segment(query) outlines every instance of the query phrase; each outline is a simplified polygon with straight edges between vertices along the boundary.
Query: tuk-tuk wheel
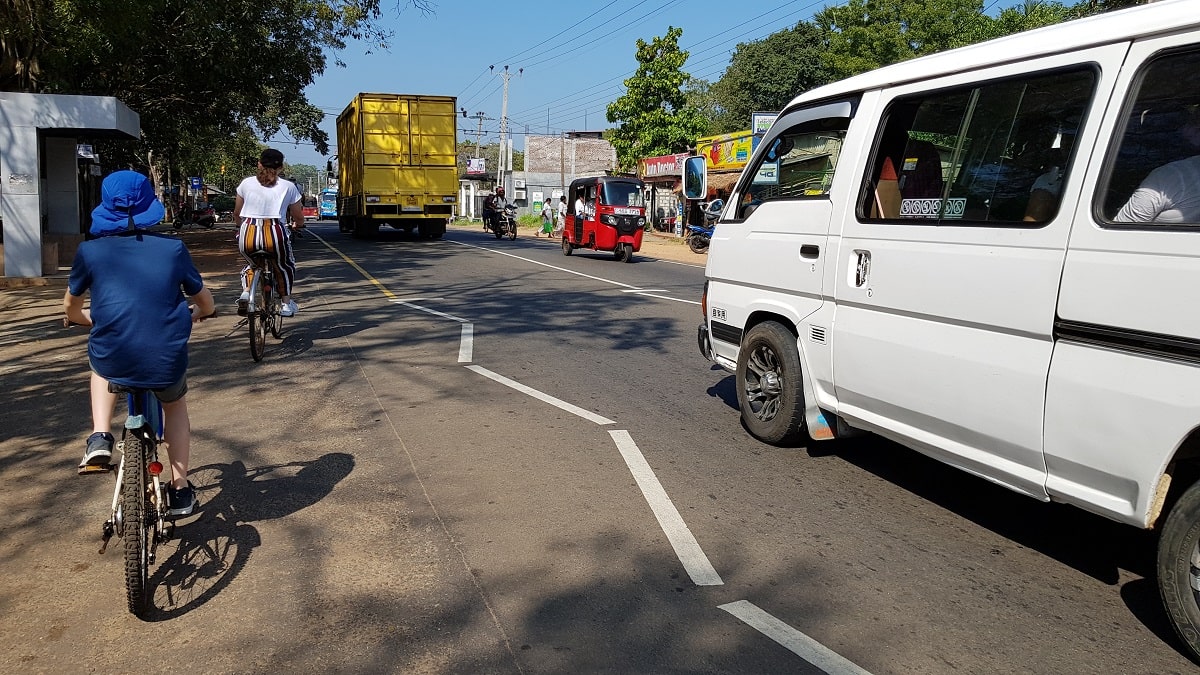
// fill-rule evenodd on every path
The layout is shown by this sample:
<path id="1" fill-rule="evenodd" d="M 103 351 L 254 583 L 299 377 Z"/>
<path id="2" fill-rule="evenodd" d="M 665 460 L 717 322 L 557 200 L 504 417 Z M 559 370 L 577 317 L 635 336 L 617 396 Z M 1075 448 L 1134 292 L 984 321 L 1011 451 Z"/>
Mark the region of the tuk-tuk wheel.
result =
<path id="1" fill-rule="evenodd" d="M 628 263 L 632 261 L 633 257 L 633 248 L 631 244 L 622 244 L 624 245 L 619 245 L 614 254 L 617 260 L 624 263 Z"/>
<path id="2" fill-rule="evenodd" d="M 567 238 L 565 235 L 562 240 L 562 251 L 565 256 L 570 256 L 574 249 L 574 247 Z"/>

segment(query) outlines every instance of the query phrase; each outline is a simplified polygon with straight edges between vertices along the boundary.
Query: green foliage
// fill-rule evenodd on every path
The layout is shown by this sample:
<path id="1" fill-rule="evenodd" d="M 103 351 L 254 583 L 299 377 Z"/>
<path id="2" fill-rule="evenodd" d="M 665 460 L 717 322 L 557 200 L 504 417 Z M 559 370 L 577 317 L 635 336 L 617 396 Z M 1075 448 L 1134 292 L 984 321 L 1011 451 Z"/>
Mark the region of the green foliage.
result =
<path id="1" fill-rule="evenodd" d="M 688 106 L 683 87 L 690 77 L 682 69 L 689 55 L 677 45 L 683 29 L 669 26 L 666 36 L 656 37 L 650 43 L 638 38 L 635 55 L 639 65 L 634 76 L 624 81 L 626 93 L 607 107 L 607 121 L 620 124 L 607 134 L 615 149 L 620 167 L 626 170 L 632 169 L 641 158 L 685 151 L 706 128 L 706 121 L 698 109 Z"/>
<path id="2" fill-rule="evenodd" d="M 751 113 L 758 111 L 779 111 L 799 93 L 832 81 L 832 77 L 822 60 L 824 40 L 822 32 L 813 24 L 801 22 L 791 28 L 776 32 L 761 40 L 738 44 L 724 74 L 712 87 L 712 97 L 716 104 L 713 133 L 727 133 L 749 129 Z"/>
<path id="3" fill-rule="evenodd" d="M 168 162 L 168 169 L 195 175 L 224 160 L 227 166 L 251 148 L 246 140 L 270 137 L 286 129 L 293 138 L 313 143 L 319 153 L 328 152 L 328 136 L 319 126 L 324 114 L 307 100 L 303 91 L 327 66 L 326 53 L 345 48 L 349 41 L 362 41 L 374 48 L 385 48 L 390 36 L 379 28 L 380 0 L 292 0 L 284 3 L 253 0 L 13 0 L 0 8 L 0 90 L 116 96 L 140 115 L 143 136 L 140 145 L 115 146 L 107 159 L 133 163 Z M 409 0 L 396 5 L 428 11 L 428 0 Z"/>
<path id="4" fill-rule="evenodd" d="M 824 35 L 826 45 L 824 64 L 836 80 L 910 58 L 970 44 L 988 34 L 987 23 L 992 20 L 983 13 L 983 0 L 849 0 L 844 4 L 827 7 L 813 16 L 813 22 Z"/>

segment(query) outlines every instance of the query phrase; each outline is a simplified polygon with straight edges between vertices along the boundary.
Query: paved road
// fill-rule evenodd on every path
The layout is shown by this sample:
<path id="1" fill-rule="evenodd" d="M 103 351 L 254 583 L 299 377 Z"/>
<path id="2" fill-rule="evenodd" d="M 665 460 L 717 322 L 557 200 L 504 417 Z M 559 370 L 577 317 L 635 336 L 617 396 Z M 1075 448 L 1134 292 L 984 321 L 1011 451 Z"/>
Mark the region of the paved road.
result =
<path id="1" fill-rule="evenodd" d="M 11 397 L 0 417 L 0 505 L 10 517 L 1 526 L 0 639 L 12 647 L 0 656 L 3 672 L 130 670 L 145 666 L 141 644 L 152 634 L 157 656 L 185 653 L 196 665 L 164 661 L 165 670 L 238 671 L 557 672 L 820 672 L 814 662 L 830 672 L 1188 672 L 1193 665 L 1176 652 L 1150 579 L 1153 537 L 1067 508 L 1041 505 L 874 438 L 784 450 L 755 443 L 738 425 L 731 377 L 700 359 L 694 337 L 703 271 L 649 251 L 626 266 L 601 253 L 564 257 L 553 243 L 527 237 L 499 242 L 473 228 L 453 228 L 442 242 L 412 241 L 386 230 L 378 241 L 358 242 L 320 223 L 299 243 L 302 311 L 259 365 L 250 363 L 245 336 L 230 317 L 201 324 L 194 339 L 191 396 L 201 513 L 183 522 L 156 577 L 160 610 L 146 624 L 124 613 L 119 557 L 95 551 L 110 487 L 71 474 L 86 417 L 84 335 L 55 328 L 61 287 L 0 291 L 0 370 Z M 219 297 L 234 297 L 236 261 L 213 248 L 226 235 L 185 232 Z"/>

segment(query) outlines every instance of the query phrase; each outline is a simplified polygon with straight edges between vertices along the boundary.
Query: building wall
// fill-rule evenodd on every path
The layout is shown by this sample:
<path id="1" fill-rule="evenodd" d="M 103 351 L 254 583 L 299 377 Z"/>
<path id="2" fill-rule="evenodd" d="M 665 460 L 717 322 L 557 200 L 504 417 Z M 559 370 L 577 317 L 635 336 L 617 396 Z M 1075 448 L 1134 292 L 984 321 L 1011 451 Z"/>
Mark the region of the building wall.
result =
<path id="1" fill-rule="evenodd" d="M 525 159 L 525 168 L 527 172 L 534 173 L 557 174 L 561 171 L 567 176 L 567 183 L 575 177 L 601 175 L 613 170 L 617 166 L 616 152 L 610 142 L 600 138 L 566 138 L 559 136 L 531 136 L 526 136 Z"/>

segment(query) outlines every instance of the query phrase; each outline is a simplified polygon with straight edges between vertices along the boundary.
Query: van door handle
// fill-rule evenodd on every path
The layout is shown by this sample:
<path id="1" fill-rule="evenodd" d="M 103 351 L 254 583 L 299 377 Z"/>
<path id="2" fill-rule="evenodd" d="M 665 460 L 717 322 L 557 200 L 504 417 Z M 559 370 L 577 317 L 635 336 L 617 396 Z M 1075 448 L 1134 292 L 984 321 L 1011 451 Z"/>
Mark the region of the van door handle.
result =
<path id="1" fill-rule="evenodd" d="M 819 257 L 819 246 L 810 244 L 808 245 L 802 245 L 800 249 L 800 258 L 815 259 Z"/>

